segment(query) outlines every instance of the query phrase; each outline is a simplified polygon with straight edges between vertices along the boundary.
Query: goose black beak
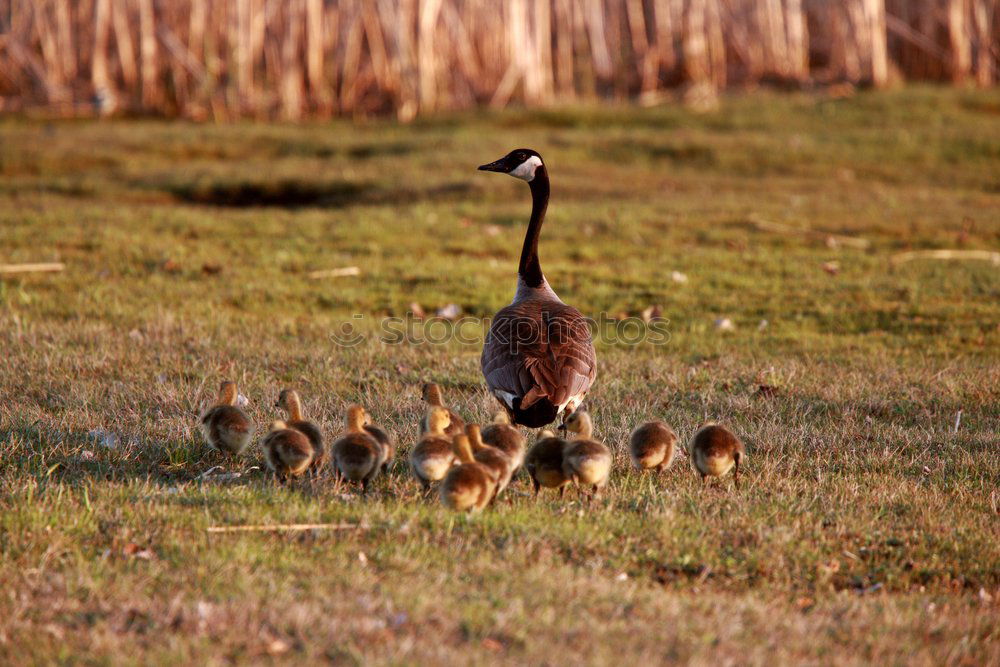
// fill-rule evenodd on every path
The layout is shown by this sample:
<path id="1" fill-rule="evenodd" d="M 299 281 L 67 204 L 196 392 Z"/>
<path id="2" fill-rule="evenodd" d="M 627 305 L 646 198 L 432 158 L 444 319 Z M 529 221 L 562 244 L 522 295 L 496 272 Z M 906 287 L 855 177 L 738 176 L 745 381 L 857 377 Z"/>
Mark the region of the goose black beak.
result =
<path id="1" fill-rule="evenodd" d="M 564 422 L 557 427 L 558 431 L 560 431 L 561 435 L 565 438 L 568 432 L 568 427 Z"/>
<path id="2" fill-rule="evenodd" d="M 482 171 L 486 171 L 502 173 L 506 173 L 507 171 L 502 159 L 486 164 L 478 166 L 478 170 Z"/>

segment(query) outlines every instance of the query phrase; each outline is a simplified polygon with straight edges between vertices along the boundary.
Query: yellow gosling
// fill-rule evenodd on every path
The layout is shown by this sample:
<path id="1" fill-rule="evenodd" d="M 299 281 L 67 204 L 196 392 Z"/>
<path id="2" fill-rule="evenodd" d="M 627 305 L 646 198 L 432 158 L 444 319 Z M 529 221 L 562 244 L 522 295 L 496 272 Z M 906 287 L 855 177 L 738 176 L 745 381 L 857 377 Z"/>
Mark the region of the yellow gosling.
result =
<path id="1" fill-rule="evenodd" d="M 410 453 L 410 465 L 413 475 L 421 484 L 425 492 L 429 490 L 431 483 L 442 480 L 452 466 L 455 458 L 451 438 L 445 433 L 451 423 L 448 411 L 441 407 L 430 407 L 424 419 L 427 425 L 427 429 Z"/>
<path id="2" fill-rule="evenodd" d="M 629 454 L 633 467 L 639 471 L 655 469 L 659 471 L 667 469 L 672 463 L 676 453 L 677 437 L 674 431 L 665 422 L 657 420 L 641 424 L 631 434 L 629 444 Z"/>
<path id="3" fill-rule="evenodd" d="M 739 467 L 746 457 L 745 447 L 741 440 L 725 427 L 714 423 L 708 423 L 701 427 L 691 439 L 688 447 L 692 466 L 704 481 L 708 477 L 722 477 L 733 469 L 735 487 L 739 489 Z"/>
<path id="4" fill-rule="evenodd" d="M 609 477 L 613 457 L 608 447 L 602 443 L 593 439 L 593 427 L 589 413 L 582 411 L 576 411 L 567 418 L 564 424 L 568 432 L 573 434 L 572 439 L 567 444 L 563 453 L 563 473 L 577 485 L 587 486 L 592 488 L 591 498 L 595 497 L 606 485 Z"/>
<path id="5" fill-rule="evenodd" d="M 538 439 L 527 452 L 524 465 L 531 478 L 536 499 L 541 487 L 559 489 L 560 498 L 564 495 L 565 486 L 571 482 L 570 478 L 565 475 L 563 465 L 563 451 L 567 444 L 566 440 L 555 436 L 553 432 L 548 430 L 542 430 Z"/>
<path id="6" fill-rule="evenodd" d="M 461 463 L 449 470 L 440 487 L 440 495 L 442 503 L 451 510 L 470 513 L 478 512 L 485 508 L 494 496 L 496 487 L 496 477 L 494 471 L 485 465 L 475 461 L 468 437 L 463 434 L 454 437 L 455 455 Z"/>
<path id="7" fill-rule="evenodd" d="M 304 419 L 299 394 L 294 390 L 285 388 L 281 391 L 275 406 L 285 411 L 288 416 L 286 421 L 287 427 L 300 431 L 309 439 L 313 449 L 313 458 L 309 469 L 318 472 L 326 463 L 328 458 L 322 434 L 318 426 L 313 422 Z"/>
<path id="8" fill-rule="evenodd" d="M 331 449 L 334 466 L 339 477 L 360 484 L 363 495 L 367 493 L 368 487 L 379 471 L 385 459 L 385 450 L 363 427 L 369 418 L 361 405 L 351 405 L 347 412 L 347 430 L 333 445 Z"/>
<path id="9" fill-rule="evenodd" d="M 236 405 L 238 394 L 236 383 L 230 381 L 223 381 L 220 386 L 216 404 L 205 411 L 200 418 L 199 425 L 205 439 L 210 446 L 223 453 L 234 455 L 241 455 L 250 443 L 254 432 L 254 427 L 248 416 Z"/>
<path id="10" fill-rule="evenodd" d="M 277 479 L 283 483 L 290 477 L 297 477 L 306 472 L 309 468 L 314 456 L 313 446 L 308 437 L 299 430 L 291 428 L 284 421 L 274 421 L 270 431 L 264 438 L 261 445 L 268 468 L 272 471 Z"/>
<path id="11" fill-rule="evenodd" d="M 493 423 L 486 425 L 482 430 L 482 439 L 485 444 L 495 447 L 511 458 L 515 472 L 523 464 L 526 452 L 526 439 L 519 429 L 511 424 L 508 414 L 504 411 L 499 411 L 494 417 Z"/>
<path id="12" fill-rule="evenodd" d="M 434 383 L 425 383 L 422 387 L 422 397 L 428 408 L 439 407 L 447 409 L 449 419 L 449 424 L 445 430 L 445 434 L 451 437 L 464 433 L 465 423 L 463 419 L 456 413 L 447 407 L 443 402 L 442 394 L 439 386 Z M 427 434 L 429 425 L 426 416 L 430 412 L 427 412 L 421 422 L 421 435 Z"/>
<path id="13" fill-rule="evenodd" d="M 485 444 L 482 439 L 480 426 L 476 424 L 467 424 L 466 433 L 472 448 L 474 459 L 492 470 L 496 478 L 495 497 L 504 491 L 509 484 L 514 471 L 514 466 L 509 456 L 497 448 Z"/>

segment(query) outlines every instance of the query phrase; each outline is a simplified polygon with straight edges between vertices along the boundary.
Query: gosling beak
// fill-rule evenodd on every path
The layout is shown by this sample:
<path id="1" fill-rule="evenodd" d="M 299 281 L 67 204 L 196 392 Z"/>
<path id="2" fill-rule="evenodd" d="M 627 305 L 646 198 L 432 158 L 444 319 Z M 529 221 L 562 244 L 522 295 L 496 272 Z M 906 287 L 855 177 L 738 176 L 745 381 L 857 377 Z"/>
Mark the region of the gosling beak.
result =
<path id="1" fill-rule="evenodd" d="M 558 426 L 558 429 L 561 433 L 562 437 L 566 436 L 568 432 L 568 426 L 565 424 L 567 423 L 563 423 Z"/>
<path id="2" fill-rule="evenodd" d="M 486 171 L 502 173 L 506 173 L 507 169 L 502 158 L 496 161 L 486 164 L 478 166 L 478 170 L 482 171 Z"/>

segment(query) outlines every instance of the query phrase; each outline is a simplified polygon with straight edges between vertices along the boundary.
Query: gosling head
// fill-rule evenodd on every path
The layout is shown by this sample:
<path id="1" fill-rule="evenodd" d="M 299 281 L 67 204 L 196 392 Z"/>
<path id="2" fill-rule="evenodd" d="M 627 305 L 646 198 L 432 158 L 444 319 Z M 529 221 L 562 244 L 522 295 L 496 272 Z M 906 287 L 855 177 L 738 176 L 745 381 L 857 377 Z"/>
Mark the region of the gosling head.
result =
<path id="1" fill-rule="evenodd" d="M 276 420 L 272 422 L 270 429 L 271 432 L 283 430 L 287 428 L 287 424 L 281 420 Z"/>
<path id="2" fill-rule="evenodd" d="M 292 406 L 299 404 L 299 398 L 296 391 L 286 388 L 281 391 L 274 407 L 288 411 L 290 411 Z"/>
<path id="3" fill-rule="evenodd" d="M 567 417 L 562 425 L 565 430 L 584 438 L 589 438 L 592 433 L 592 421 L 588 412 L 577 410 Z"/>
<path id="4" fill-rule="evenodd" d="M 530 183 L 535 179 L 540 168 L 544 173 L 544 165 L 540 155 L 532 149 L 520 148 L 512 151 L 502 158 L 491 163 L 479 166 L 478 170 L 504 173 Z"/>
<path id="5" fill-rule="evenodd" d="M 218 397 L 218 403 L 224 405 L 236 405 L 238 397 L 237 386 L 235 382 L 227 380 L 221 383 L 220 385 Z"/>
<path id="6" fill-rule="evenodd" d="M 481 428 L 479 424 L 471 423 L 466 425 L 465 432 L 473 449 L 476 450 L 481 449 L 484 445 L 481 434 Z"/>
<path id="7" fill-rule="evenodd" d="M 428 429 L 431 434 L 443 434 L 451 422 L 450 415 L 446 409 L 439 407 L 433 407 L 428 410 L 427 417 L 427 423 Z"/>
<path id="8" fill-rule="evenodd" d="M 363 406 L 357 404 L 349 406 L 347 413 L 347 424 L 349 429 L 355 431 L 359 431 L 363 429 L 364 425 L 370 423 L 370 418 Z"/>
<path id="9" fill-rule="evenodd" d="M 434 383 L 425 383 L 422 387 L 422 398 L 427 404 L 434 405 L 442 405 L 442 398 L 439 386 Z"/>

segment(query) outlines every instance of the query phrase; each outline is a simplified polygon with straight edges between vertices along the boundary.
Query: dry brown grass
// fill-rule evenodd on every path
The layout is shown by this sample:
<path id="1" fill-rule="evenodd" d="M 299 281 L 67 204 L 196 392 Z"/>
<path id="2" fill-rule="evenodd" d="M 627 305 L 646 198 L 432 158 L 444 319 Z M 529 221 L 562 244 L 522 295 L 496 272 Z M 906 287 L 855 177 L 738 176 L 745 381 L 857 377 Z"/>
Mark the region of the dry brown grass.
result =
<path id="1" fill-rule="evenodd" d="M 592 662 L 992 664 L 1000 661 L 1000 426 L 997 269 L 991 263 L 911 261 L 889 270 L 888 257 L 907 248 L 993 249 L 998 241 L 995 134 L 986 97 L 920 90 L 839 102 L 792 99 L 734 102 L 717 114 L 584 111 L 421 124 L 416 127 L 192 127 L 156 123 L 4 124 L 0 155 L 0 242 L 8 262 L 63 261 L 63 273 L 4 276 L 0 287 L 0 662 L 221 662 L 264 660 L 271 654 L 295 662 Z M 332 345 L 330 333 L 355 311 L 369 324 L 418 300 L 428 311 L 453 301 L 473 315 L 487 314 L 508 300 L 527 200 L 521 183 L 476 180 L 474 166 L 522 142 L 540 149 L 553 170 L 555 196 L 541 247 L 547 273 L 565 297 L 588 312 L 633 312 L 661 303 L 672 335 L 667 346 L 599 346 L 600 373 L 588 406 L 616 458 L 609 491 L 595 507 L 548 495 L 534 503 L 522 478 L 502 503 L 471 520 L 422 499 L 400 463 L 363 500 L 328 477 L 279 489 L 261 472 L 259 451 L 232 463 L 206 450 L 195 431 L 195 414 L 224 376 L 238 381 L 261 428 L 275 417 L 274 400 L 283 385 L 299 388 L 307 411 L 332 436 L 348 403 L 361 400 L 407 451 L 416 436 L 420 382 L 433 379 L 468 419 L 485 420 L 495 409 L 480 383 L 477 345 Z M 727 422 L 748 444 L 745 485 L 736 493 L 729 478 L 703 489 L 682 458 L 661 477 L 632 473 L 624 448 L 630 428 L 650 416 L 665 418 L 685 439 L 705 417 Z M 358 523 L 357 530 L 209 535 L 209 525 Z M 754 218 L 869 240 L 869 247 L 827 246 L 824 236 L 757 229 Z M 309 272 L 358 265 L 362 275 L 313 280 Z M 215 464 L 242 475 L 228 480 L 197 479 Z M 722 315 L 736 326 L 723 334 L 711 322 Z"/>

